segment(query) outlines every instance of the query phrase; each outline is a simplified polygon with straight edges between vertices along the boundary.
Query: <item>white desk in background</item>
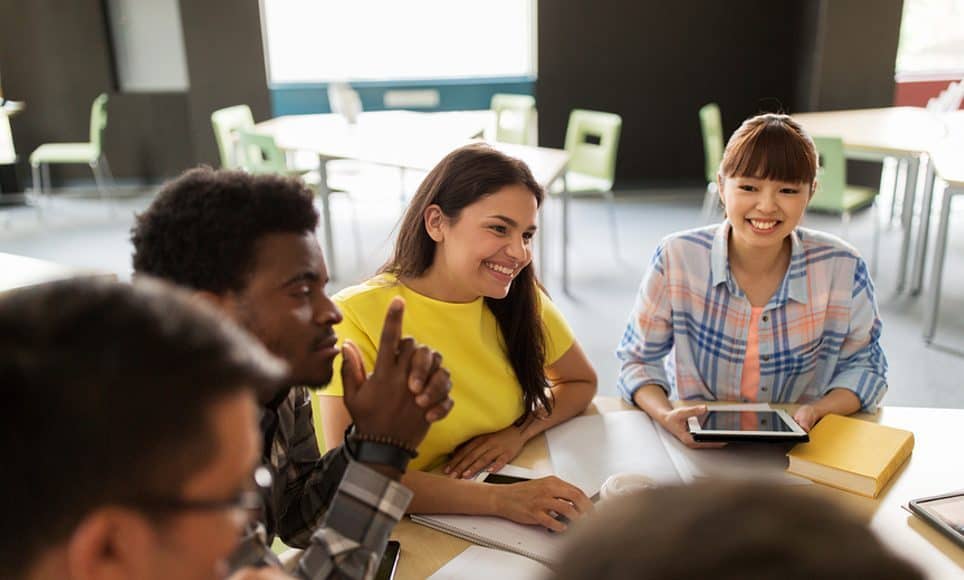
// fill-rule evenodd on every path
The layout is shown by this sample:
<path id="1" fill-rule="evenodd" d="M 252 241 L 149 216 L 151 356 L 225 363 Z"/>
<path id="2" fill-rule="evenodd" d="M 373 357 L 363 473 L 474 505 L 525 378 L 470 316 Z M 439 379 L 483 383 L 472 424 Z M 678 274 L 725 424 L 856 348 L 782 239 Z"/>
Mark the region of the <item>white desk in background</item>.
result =
<path id="1" fill-rule="evenodd" d="M 34 258 L 4 253 L 0 253 L 0 293 L 28 286 L 76 277 L 101 277 L 109 279 L 116 279 L 116 275 L 106 272 L 83 268 L 72 267 Z"/>
<path id="2" fill-rule="evenodd" d="M 932 152 L 932 158 L 936 173 L 941 183 L 935 186 L 942 191 L 937 199 L 940 209 L 938 227 L 934 249 L 930 285 L 926 292 L 925 317 L 923 336 L 928 345 L 933 341 L 936 331 L 940 303 L 941 289 L 949 232 L 951 204 L 954 197 L 964 193 L 964 135 L 959 139 L 950 139 Z"/>
<path id="3" fill-rule="evenodd" d="M 919 107 L 889 107 L 885 108 L 848 110 L 795 114 L 794 118 L 813 136 L 836 136 L 843 140 L 846 155 L 850 158 L 880 161 L 890 156 L 907 163 L 907 171 L 901 215 L 902 239 L 898 262 L 897 291 L 903 291 L 907 281 L 909 262 L 912 268 L 910 290 L 913 295 L 920 291 L 929 225 L 928 220 L 934 176 L 933 163 L 926 163 L 925 175 L 918 175 L 923 159 L 947 134 L 947 128 L 940 115 Z M 921 196 L 921 215 L 914 255 L 911 256 L 914 209 L 918 191 Z"/>
<path id="4" fill-rule="evenodd" d="M 361 112 L 356 125 L 350 125 L 338 114 L 283 116 L 257 124 L 256 131 L 273 137 L 280 148 L 290 151 L 310 151 L 318 156 L 321 174 L 319 188 L 325 232 L 325 249 L 329 270 L 334 278 L 336 269 L 325 163 L 330 160 L 349 159 L 398 168 L 425 171 L 429 170 L 448 153 L 482 135 L 494 122 L 492 111 L 465 111 L 430 113 L 402 111 Z M 494 147 L 525 162 L 531 169 L 536 180 L 545 188 L 564 176 L 570 155 L 563 150 L 530 146 L 490 143 Z M 568 211 L 568 197 L 563 197 L 564 220 Z M 568 241 L 564 228 L 564 245 Z M 544 265 L 544 257 L 540 256 L 540 263 Z"/>

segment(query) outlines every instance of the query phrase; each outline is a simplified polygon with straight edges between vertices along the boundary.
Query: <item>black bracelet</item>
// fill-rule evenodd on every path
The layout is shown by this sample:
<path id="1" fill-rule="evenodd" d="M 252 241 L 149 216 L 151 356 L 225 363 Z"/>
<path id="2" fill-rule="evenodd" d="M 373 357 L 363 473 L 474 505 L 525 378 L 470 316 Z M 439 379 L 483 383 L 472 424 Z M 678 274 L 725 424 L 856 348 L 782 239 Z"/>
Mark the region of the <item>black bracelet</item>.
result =
<path id="1" fill-rule="evenodd" d="M 392 439 L 358 434 L 352 424 L 345 431 L 345 447 L 350 458 L 361 463 L 370 463 L 389 466 L 401 472 L 405 473 L 409 461 L 417 455 L 416 451 L 406 446 L 389 443 L 384 439 Z"/>

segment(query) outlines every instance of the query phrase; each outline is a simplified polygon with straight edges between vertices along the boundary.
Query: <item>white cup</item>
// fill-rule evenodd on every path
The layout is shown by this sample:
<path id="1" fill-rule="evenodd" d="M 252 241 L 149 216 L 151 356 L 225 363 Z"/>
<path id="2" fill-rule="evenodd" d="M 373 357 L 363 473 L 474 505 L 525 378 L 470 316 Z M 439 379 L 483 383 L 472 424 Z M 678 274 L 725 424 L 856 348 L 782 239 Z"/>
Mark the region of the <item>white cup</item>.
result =
<path id="1" fill-rule="evenodd" d="M 638 492 L 649 488 L 656 487 L 656 483 L 650 478 L 644 475 L 635 473 L 620 473 L 609 476 L 600 489 L 600 499 L 605 500 L 623 496 Z"/>

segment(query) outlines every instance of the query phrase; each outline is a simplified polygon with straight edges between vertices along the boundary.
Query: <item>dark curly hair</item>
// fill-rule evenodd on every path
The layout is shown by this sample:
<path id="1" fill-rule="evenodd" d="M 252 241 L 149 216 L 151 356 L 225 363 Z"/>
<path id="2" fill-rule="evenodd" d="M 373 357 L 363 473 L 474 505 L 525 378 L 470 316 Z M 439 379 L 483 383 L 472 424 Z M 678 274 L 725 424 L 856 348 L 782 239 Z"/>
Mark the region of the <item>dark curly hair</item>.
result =
<path id="1" fill-rule="evenodd" d="M 253 263 L 256 242 L 266 234 L 314 232 L 319 216 L 313 205 L 313 194 L 300 179 L 275 175 L 253 175 L 238 171 L 214 170 L 207 166 L 187 171 L 165 185 L 149 208 L 138 216 L 130 235 L 134 247 L 133 266 L 136 273 L 159 277 L 189 288 L 222 294 L 243 289 Z"/>

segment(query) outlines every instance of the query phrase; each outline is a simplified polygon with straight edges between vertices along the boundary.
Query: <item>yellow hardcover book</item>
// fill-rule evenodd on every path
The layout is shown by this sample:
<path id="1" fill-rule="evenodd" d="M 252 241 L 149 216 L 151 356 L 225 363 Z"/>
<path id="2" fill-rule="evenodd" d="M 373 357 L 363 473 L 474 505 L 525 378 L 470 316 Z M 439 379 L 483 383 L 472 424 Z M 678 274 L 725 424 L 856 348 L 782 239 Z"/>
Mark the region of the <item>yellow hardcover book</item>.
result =
<path id="1" fill-rule="evenodd" d="M 915 437 L 911 432 L 834 414 L 824 417 L 810 432 L 810 442 L 797 444 L 787 455 L 789 459 L 788 472 L 828 485 L 870 497 L 875 498 L 912 452 Z"/>

